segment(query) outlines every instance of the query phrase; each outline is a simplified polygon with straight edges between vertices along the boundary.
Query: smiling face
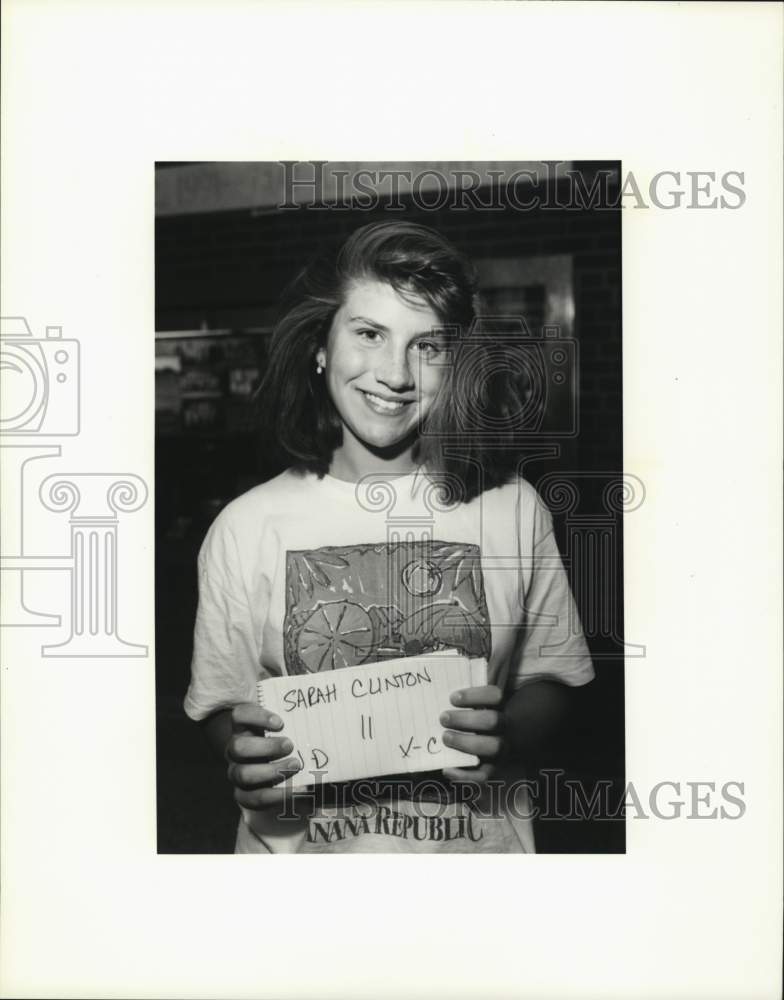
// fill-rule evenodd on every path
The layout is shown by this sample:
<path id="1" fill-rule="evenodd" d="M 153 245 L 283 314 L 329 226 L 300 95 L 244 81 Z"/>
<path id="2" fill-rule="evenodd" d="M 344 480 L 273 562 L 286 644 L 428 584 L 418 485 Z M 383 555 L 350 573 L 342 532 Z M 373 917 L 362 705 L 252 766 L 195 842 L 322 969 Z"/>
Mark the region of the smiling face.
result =
<path id="1" fill-rule="evenodd" d="M 332 323 L 325 347 L 315 357 L 324 368 L 328 392 L 343 424 L 343 443 L 336 451 L 333 464 L 357 477 L 383 466 L 391 471 L 408 471 L 411 464 L 410 453 L 419 423 L 431 406 L 443 379 L 444 369 L 439 357 L 444 347 L 443 339 L 432 330 L 442 325 L 440 318 L 424 300 L 403 298 L 390 284 L 370 279 L 353 282 Z"/>

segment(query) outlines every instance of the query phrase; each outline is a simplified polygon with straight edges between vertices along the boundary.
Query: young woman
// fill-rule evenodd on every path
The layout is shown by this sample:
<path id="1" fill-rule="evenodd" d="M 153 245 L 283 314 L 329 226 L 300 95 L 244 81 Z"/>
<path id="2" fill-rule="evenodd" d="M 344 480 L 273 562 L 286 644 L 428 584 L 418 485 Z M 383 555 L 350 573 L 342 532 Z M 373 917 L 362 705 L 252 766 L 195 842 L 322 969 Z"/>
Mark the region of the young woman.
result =
<path id="1" fill-rule="evenodd" d="M 404 222 L 380 222 L 358 228 L 334 257 L 317 262 L 300 275 L 273 338 L 270 361 L 260 392 L 267 428 L 290 459 L 287 471 L 229 503 L 212 525 L 199 556 L 200 598 L 186 711 L 203 725 L 228 762 L 228 776 L 241 809 L 237 852 L 319 851 L 527 852 L 535 849 L 523 794 L 499 795 L 499 765 L 523 768 L 564 712 L 569 687 L 586 683 L 594 675 L 547 511 L 535 491 L 515 472 L 520 450 L 500 433 L 488 440 L 487 427 L 498 428 L 520 408 L 517 372 L 483 368 L 484 344 L 474 329 L 476 296 L 470 263 L 447 241 L 431 229 Z M 445 649 L 488 660 L 488 684 L 454 692 L 442 718 L 444 744 L 479 757 L 477 767 L 446 769 L 424 781 L 364 783 L 361 797 L 287 796 L 280 784 L 301 766 L 290 740 L 275 735 L 282 722 L 255 702 L 259 678 L 318 672 Z"/>

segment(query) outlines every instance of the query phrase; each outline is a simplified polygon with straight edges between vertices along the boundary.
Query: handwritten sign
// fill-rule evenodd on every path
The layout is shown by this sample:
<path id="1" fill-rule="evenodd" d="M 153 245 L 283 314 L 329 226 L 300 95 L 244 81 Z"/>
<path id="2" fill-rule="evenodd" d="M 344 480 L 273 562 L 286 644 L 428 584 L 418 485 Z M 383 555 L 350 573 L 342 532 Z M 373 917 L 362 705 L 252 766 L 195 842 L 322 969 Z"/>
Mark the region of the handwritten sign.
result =
<path id="1" fill-rule="evenodd" d="M 303 768 L 287 782 L 292 788 L 313 785 L 318 771 L 321 781 L 339 781 L 478 764 L 476 756 L 443 745 L 440 714 L 451 707 L 450 696 L 455 690 L 486 684 L 487 665 L 484 659 L 467 658 L 452 650 L 415 657 L 400 658 L 316 674 L 271 678 L 258 682 L 259 703 L 283 719 L 282 735 L 290 737 Z"/>

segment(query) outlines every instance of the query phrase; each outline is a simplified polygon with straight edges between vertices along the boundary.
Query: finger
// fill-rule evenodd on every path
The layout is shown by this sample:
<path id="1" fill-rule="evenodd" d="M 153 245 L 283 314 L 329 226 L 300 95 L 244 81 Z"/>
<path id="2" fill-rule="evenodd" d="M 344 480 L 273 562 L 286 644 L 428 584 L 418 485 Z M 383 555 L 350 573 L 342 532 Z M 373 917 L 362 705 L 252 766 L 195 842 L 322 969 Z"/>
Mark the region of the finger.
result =
<path id="1" fill-rule="evenodd" d="M 443 726 L 457 730 L 479 733 L 490 733 L 502 731 L 503 725 L 503 715 L 492 709 L 467 709 L 461 710 L 444 712 L 440 717 L 440 721 Z"/>
<path id="2" fill-rule="evenodd" d="M 497 686 L 491 685 L 486 685 L 478 687 L 466 688 L 452 693 L 450 699 L 453 705 L 460 707 L 477 708 L 487 707 L 492 708 L 500 706 L 502 702 L 503 694 Z"/>
<path id="3" fill-rule="evenodd" d="M 465 783 L 473 783 L 482 784 L 487 782 L 492 776 L 495 770 L 491 762 L 484 762 L 476 767 L 468 768 L 459 768 L 455 767 L 443 769 L 443 774 L 446 779 L 450 781 Z"/>
<path id="4" fill-rule="evenodd" d="M 266 761 L 275 760 L 292 752 L 294 743 L 287 737 L 264 737 L 254 736 L 243 733 L 231 737 L 226 748 L 226 760 L 241 763 L 253 761 Z"/>
<path id="5" fill-rule="evenodd" d="M 229 781 L 237 788 L 243 790 L 253 790 L 278 784 L 299 771 L 301 767 L 299 758 L 289 758 L 279 763 L 245 764 L 230 763 L 228 771 Z"/>
<path id="6" fill-rule="evenodd" d="M 494 735 L 483 735 L 471 733 L 461 733 L 450 730 L 443 732 L 442 740 L 445 746 L 475 755 L 481 759 L 490 759 L 499 755 L 501 748 L 501 738 Z"/>
<path id="7" fill-rule="evenodd" d="M 266 730 L 278 731 L 284 726 L 280 717 L 259 706 L 252 703 L 242 703 L 232 708 L 232 727 L 234 733 L 247 732 L 262 735 Z"/>
<path id="8" fill-rule="evenodd" d="M 291 789 L 285 787 L 281 788 L 266 788 L 258 790 L 251 790 L 235 789 L 234 798 L 238 805 L 251 810 L 267 809 L 281 806 L 292 794 Z"/>
<path id="9" fill-rule="evenodd" d="M 312 788 L 308 786 L 293 788 L 289 785 L 277 784 L 279 785 L 250 790 L 234 788 L 234 799 L 240 805 L 249 809 L 266 809 L 280 806 L 285 802 L 289 802 L 285 809 L 290 809 L 293 802 L 295 810 L 299 810 L 303 807 L 298 804 L 298 800 L 304 800 L 306 808 L 312 812 Z M 290 817 L 291 813 L 285 814 Z"/>

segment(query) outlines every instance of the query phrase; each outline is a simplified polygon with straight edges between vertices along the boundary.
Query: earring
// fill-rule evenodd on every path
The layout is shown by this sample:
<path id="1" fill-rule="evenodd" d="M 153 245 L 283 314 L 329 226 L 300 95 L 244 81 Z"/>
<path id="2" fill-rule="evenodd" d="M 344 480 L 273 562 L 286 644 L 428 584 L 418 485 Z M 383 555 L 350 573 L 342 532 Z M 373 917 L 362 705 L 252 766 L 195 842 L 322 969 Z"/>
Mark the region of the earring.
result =
<path id="1" fill-rule="evenodd" d="M 317 361 L 316 367 L 316 371 L 318 375 L 322 374 L 322 373 L 324 369 L 321 363 Z"/>

